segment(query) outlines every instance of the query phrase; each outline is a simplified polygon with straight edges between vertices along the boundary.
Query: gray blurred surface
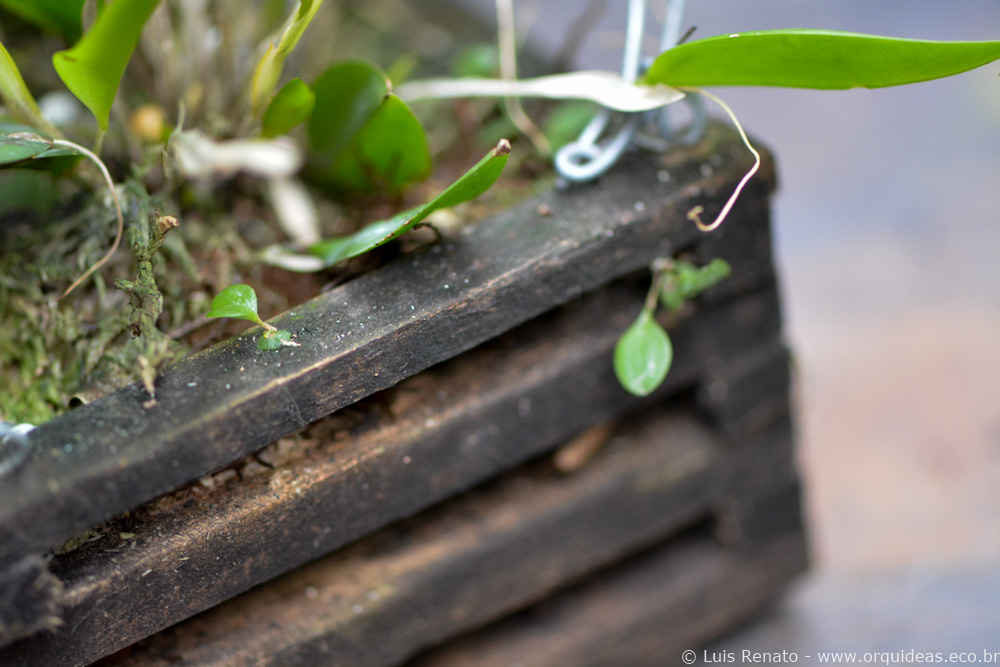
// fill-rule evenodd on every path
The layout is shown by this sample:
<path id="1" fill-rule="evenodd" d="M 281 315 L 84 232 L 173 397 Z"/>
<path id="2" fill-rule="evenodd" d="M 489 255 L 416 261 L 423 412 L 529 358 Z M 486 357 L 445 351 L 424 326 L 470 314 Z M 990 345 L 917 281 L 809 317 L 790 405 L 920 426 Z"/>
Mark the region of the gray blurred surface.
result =
<path id="1" fill-rule="evenodd" d="M 1000 63 L 948 79 L 884 90 L 819 91 L 725 88 L 713 90 L 731 105 L 749 131 L 776 152 L 781 184 L 774 215 L 790 339 L 797 355 L 801 433 L 801 467 L 807 486 L 807 511 L 816 568 L 770 616 L 724 645 L 730 649 L 859 650 L 1000 651 L 1000 208 Z M 755 29 L 808 27 L 932 39 L 1000 39 L 1000 3 L 995 0 L 689 0 L 685 24 L 698 26 L 695 38 Z M 626 0 L 610 0 L 601 25 L 589 36 L 577 65 L 583 68 L 619 69 Z M 519 17 L 531 22 L 530 39 L 555 47 L 586 2 L 516 0 Z M 474 0 L 487 17 L 493 13 L 492 0 Z"/>

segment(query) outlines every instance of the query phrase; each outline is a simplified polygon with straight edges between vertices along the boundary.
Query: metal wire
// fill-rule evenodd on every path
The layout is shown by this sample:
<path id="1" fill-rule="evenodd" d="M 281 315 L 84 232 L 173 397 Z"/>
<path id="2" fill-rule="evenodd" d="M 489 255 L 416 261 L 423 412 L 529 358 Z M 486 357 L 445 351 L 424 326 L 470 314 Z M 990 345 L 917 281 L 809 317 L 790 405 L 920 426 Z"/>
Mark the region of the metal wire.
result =
<path id="1" fill-rule="evenodd" d="M 560 149 L 555 156 L 555 165 L 558 172 L 565 179 L 576 182 L 590 181 L 605 173 L 632 143 L 664 150 L 674 137 L 668 111 L 665 107 L 651 112 L 628 114 L 615 114 L 603 108 L 585 128 L 578 139 Z M 646 0 L 630 0 L 622 67 L 622 77 L 633 83 L 648 64 L 643 62 L 641 51 L 646 9 Z M 667 0 L 667 11 L 660 39 L 661 51 L 674 47 L 680 38 L 685 0 Z M 707 118 L 701 98 L 689 95 L 685 99 L 691 110 L 691 121 L 685 134 L 678 140 L 684 144 L 694 143 L 703 133 Z M 656 138 L 645 137 L 639 138 L 638 132 L 644 123 L 653 126 L 660 137 Z M 617 132 L 612 138 L 602 142 L 601 137 L 616 118 L 621 118 Z"/>

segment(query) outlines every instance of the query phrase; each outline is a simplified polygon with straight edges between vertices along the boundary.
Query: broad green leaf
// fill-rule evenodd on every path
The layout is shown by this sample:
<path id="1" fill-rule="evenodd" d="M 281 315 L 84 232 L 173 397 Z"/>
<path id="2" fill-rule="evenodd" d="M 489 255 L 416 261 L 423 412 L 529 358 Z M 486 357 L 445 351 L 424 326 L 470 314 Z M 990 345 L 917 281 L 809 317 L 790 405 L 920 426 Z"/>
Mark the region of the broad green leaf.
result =
<path id="1" fill-rule="evenodd" d="M 284 134 L 300 123 L 306 120 L 312 111 L 315 101 L 315 96 L 312 90 L 299 77 L 291 80 L 277 93 L 268 106 L 263 117 L 262 136 L 267 137 L 273 137 Z"/>
<path id="2" fill-rule="evenodd" d="M 439 195 L 424 205 L 401 213 L 391 219 L 374 223 L 349 236 L 320 242 L 310 247 L 309 252 L 322 259 L 326 266 L 331 266 L 341 261 L 367 252 L 393 239 L 410 230 L 434 211 L 471 200 L 481 195 L 496 181 L 506 164 L 510 150 L 510 144 L 503 139 L 495 148 Z"/>
<path id="3" fill-rule="evenodd" d="M 90 31 L 71 49 L 58 52 L 53 56 L 53 63 L 58 74 L 66 85 L 93 113 L 101 130 L 107 130 L 110 110 L 126 66 L 138 42 L 143 26 L 160 0 L 119 0 L 107 6 L 99 15 Z"/>
<path id="4" fill-rule="evenodd" d="M 314 164 L 322 171 L 330 169 L 340 155 L 362 129 L 388 94 L 388 82 L 383 73 L 376 67 L 364 61 L 354 60 L 335 65 L 327 69 L 314 83 L 315 103 L 308 124 L 308 138 Z"/>
<path id="5" fill-rule="evenodd" d="M 655 321 L 651 312 L 644 309 L 637 319 L 624 333 L 617 342 L 614 352 L 614 370 L 619 381 L 626 390 L 637 396 L 646 396 L 653 392 L 662 382 L 666 376 L 672 361 L 672 346 L 669 337 L 662 327 Z"/>
<path id="6" fill-rule="evenodd" d="M 243 319 L 262 324 L 261 320 L 257 313 L 257 297 L 252 287 L 244 284 L 238 284 L 227 287 L 212 300 L 211 308 L 206 317 L 212 318 L 225 317 Z"/>
<path id="7" fill-rule="evenodd" d="M 43 117 L 34 98 L 28 89 L 16 65 L 5 47 L 0 42 L 0 98 L 11 114 L 20 122 L 54 136 L 60 136 L 58 130 Z"/>
<path id="8" fill-rule="evenodd" d="M 257 113 L 265 106 L 281 76 L 285 59 L 298 43 L 306 29 L 324 0 L 302 0 L 294 13 L 290 17 L 277 46 L 270 43 L 255 72 L 251 85 L 251 107 Z"/>
<path id="9" fill-rule="evenodd" d="M 36 159 L 78 155 L 75 151 L 58 146 L 53 146 L 50 139 L 38 133 L 31 127 L 17 123 L 5 121 L 0 121 L 0 166 L 29 159 Z"/>
<path id="10" fill-rule="evenodd" d="M 58 32 L 70 43 L 74 42 L 79 39 L 82 31 L 82 16 L 84 0 L 0 0 L 1 6 L 25 20 L 51 32 Z"/>
<path id="11" fill-rule="evenodd" d="M 9 164 L 32 158 L 43 153 L 51 148 L 50 143 L 37 135 L 26 133 L 17 133 L 13 134 L 0 134 L 0 165 Z"/>
<path id="12" fill-rule="evenodd" d="M 963 72 L 1000 59 L 1000 41 L 952 42 L 890 38 L 871 35 L 815 30 L 775 30 L 718 36 L 686 43 L 666 51 L 658 56 L 644 78 L 644 83 L 677 86 L 748 85 L 832 89 L 843 89 L 857 87 L 876 88 L 930 80 Z"/>
<path id="13" fill-rule="evenodd" d="M 258 350 L 267 351 L 273 351 L 278 350 L 284 347 L 282 341 L 291 341 L 291 333 L 287 330 L 278 330 L 271 332 L 266 332 L 259 337 L 257 343 Z"/>
<path id="14" fill-rule="evenodd" d="M 322 177 L 336 187 L 357 191 L 368 191 L 384 188 L 392 193 L 398 191 L 408 184 L 426 177 L 431 169 L 431 158 L 426 136 L 420 123 L 406 104 L 394 95 L 390 95 L 385 98 L 347 148 L 340 154 L 330 170 L 326 171 Z"/>

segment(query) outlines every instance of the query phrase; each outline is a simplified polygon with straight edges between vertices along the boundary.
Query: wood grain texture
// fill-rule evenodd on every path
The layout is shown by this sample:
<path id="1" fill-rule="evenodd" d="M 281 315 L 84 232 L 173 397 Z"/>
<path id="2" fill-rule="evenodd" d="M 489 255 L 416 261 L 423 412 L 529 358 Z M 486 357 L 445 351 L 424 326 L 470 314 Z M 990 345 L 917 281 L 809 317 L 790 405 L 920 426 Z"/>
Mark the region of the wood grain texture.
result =
<path id="1" fill-rule="evenodd" d="M 665 545 L 523 613 L 408 662 L 411 667 L 506 667 L 513 664 L 528 667 L 604 667 L 611 664 L 639 667 L 681 666 L 683 651 L 699 649 L 728 630 L 749 619 L 775 597 L 777 591 L 805 570 L 807 559 L 804 535 L 794 529 L 753 549 L 725 549 L 707 537 L 682 539 Z"/>
<path id="2" fill-rule="evenodd" d="M 460 238 L 411 254 L 273 319 L 275 325 L 293 332 L 303 347 L 265 354 L 255 348 L 256 329 L 191 357 L 166 370 L 157 382 L 158 407 L 144 410 L 145 391 L 135 384 L 48 422 L 31 433 L 32 454 L 0 487 L 0 569 L 29 554 L 41 553 L 79 531 L 221 467 L 317 419 L 485 341 L 556 306 L 649 264 L 652 259 L 694 247 L 701 238 L 684 215 L 696 203 L 718 208 L 747 166 L 746 155 L 733 133 L 714 126 L 703 143 L 681 157 L 631 156 L 596 184 L 546 194 L 465 230 Z M 767 216 L 767 199 L 774 186 L 773 165 L 768 159 L 741 199 L 728 225 L 737 228 Z M 701 169 L 709 156 L 718 156 L 719 168 Z M 664 184 L 656 176 L 659 169 L 670 168 L 671 179 Z M 760 259 L 747 255 L 744 263 L 759 263 Z M 551 215 L 537 213 L 543 205 Z"/>
<path id="3" fill-rule="evenodd" d="M 685 414 L 647 411 L 646 416 L 620 428 L 606 449 L 576 475 L 557 475 L 548 461 L 536 462 L 414 519 L 388 529 L 143 642 L 105 665 L 396 665 L 426 647 L 536 602 L 562 587 L 637 550 L 660 542 L 687 526 L 795 485 L 789 421 L 783 420 L 734 449 L 723 444 L 718 436 Z M 797 494 L 784 500 L 792 510 L 791 528 L 799 527 Z M 660 603 L 641 595 L 637 611 Z M 798 568 L 774 567 L 786 579 Z M 741 557 L 729 555 L 726 560 L 736 566 Z"/>
<path id="4" fill-rule="evenodd" d="M 401 384 L 375 399 L 329 419 L 328 437 L 313 441 L 282 444 L 268 455 L 278 466 L 270 470 L 254 464 L 241 481 L 233 474 L 212 489 L 198 483 L 133 513 L 132 537 L 123 540 L 112 526 L 103 538 L 55 560 L 51 567 L 66 586 L 59 598 L 65 621 L 63 629 L 20 642 L 0 653 L 4 665 L 43 657 L 49 666 L 110 653 L 465 489 L 538 455 L 587 428 L 643 406 L 655 406 L 672 395 L 697 387 L 709 359 L 735 366 L 739 358 L 781 345 L 774 284 L 736 301 L 703 306 L 672 322 L 678 361 L 660 391 L 646 399 L 636 399 L 616 385 L 611 366 L 611 351 L 618 336 L 641 305 L 646 285 L 626 281 L 590 295 Z M 757 393 L 757 399 L 787 407 L 787 391 L 774 396 Z M 787 355 L 773 358 L 771 373 L 787 374 Z"/>

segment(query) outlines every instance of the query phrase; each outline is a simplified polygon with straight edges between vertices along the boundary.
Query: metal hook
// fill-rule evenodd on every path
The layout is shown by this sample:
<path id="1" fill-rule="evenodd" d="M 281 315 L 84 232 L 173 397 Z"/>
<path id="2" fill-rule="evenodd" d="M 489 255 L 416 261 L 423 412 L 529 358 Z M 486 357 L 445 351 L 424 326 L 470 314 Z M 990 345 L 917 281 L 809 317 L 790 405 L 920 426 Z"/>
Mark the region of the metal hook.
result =
<path id="1" fill-rule="evenodd" d="M 556 169 L 565 178 L 572 181 L 583 182 L 597 178 L 615 163 L 630 142 L 639 126 L 639 114 L 633 114 L 611 140 L 602 145 L 597 142 L 611 119 L 611 112 L 604 108 L 586 127 L 577 141 L 566 145 L 557 152 L 555 162 Z M 623 60 L 622 75 L 626 81 L 635 82 L 639 72 L 646 5 L 645 0 L 630 0 Z"/>
<path id="2" fill-rule="evenodd" d="M 599 140 L 613 117 L 611 110 L 602 109 L 590 122 L 576 141 L 565 146 L 558 151 L 555 158 L 555 167 L 560 175 L 570 181 L 583 182 L 595 179 L 607 171 L 633 141 L 640 139 L 638 133 L 643 121 L 652 121 L 662 137 L 669 138 L 672 134 L 667 107 L 650 112 L 627 115 L 616 135 L 601 144 Z M 649 66 L 640 59 L 646 6 L 645 0 L 630 0 L 622 73 L 623 79 L 635 82 L 641 70 Z M 667 0 L 667 13 L 660 39 L 661 51 L 675 46 L 680 37 L 685 0 Z M 691 108 L 692 120 L 681 142 L 687 144 L 695 142 L 703 133 L 707 118 L 702 101 L 696 97 L 689 96 L 684 99 Z M 643 138 L 638 143 L 664 149 L 667 142 Z"/>

